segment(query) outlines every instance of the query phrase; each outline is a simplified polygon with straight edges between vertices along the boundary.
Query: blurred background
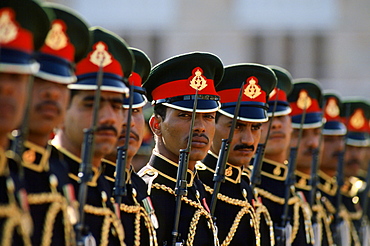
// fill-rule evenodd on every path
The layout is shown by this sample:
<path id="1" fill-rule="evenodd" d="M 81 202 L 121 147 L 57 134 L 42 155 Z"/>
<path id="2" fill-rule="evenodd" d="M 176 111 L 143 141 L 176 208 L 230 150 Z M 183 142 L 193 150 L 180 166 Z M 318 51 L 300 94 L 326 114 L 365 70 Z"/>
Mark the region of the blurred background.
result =
<path id="1" fill-rule="evenodd" d="M 324 89 L 335 89 L 343 96 L 370 96 L 370 0 L 346 0 L 105 0 L 52 0 L 70 7 L 80 13 L 91 26 L 99 25 L 114 32 L 127 41 L 129 45 L 143 50 L 151 58 L 153 65 L 172 56 L 191 51 L 204 51 L 211 52 L 219 56 L 225 65 L 242 62 L 254 62 L 266 65 L 276 65 L 286 68 L 294 78 L 310 77 L 320 81 Z"/>

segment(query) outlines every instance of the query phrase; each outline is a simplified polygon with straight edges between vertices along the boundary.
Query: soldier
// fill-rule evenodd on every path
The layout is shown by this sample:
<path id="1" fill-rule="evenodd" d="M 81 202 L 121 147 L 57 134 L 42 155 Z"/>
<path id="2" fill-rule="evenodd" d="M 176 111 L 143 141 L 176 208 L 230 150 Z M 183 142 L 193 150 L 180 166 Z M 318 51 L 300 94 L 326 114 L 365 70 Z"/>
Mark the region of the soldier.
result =
<path id="1" fill-rule="evenodd" d="M 73 63 L 79 61 L 86 54 L 89 43 L 89 33 L 88 28 L 84 21 L 70 10 L 62 6 L 47 4 L 44 8 L 54 14 L 50 30 L 43 46 L 37 54 L 37 59 L 40 64 L 40 69 L 35 76 L 29 115 L 29 131 L 25 145 L 25 151 L 22 156 L 22 164 L 24 168 L 24 178 L 30 206 L 30 210 L 34 224 L 34 231 L 32 238 L 32 245 L 70 245 L 75 243 L 75 239 L 72 234 L 73 228 L 68 217 L 68 209 L 71 210 L 76 203 L 70 193 L 63 196 L 63 191 L 69 191 L 68 174 L 63 163 L 56 161 L 48 161 L 58 159 L 57 155 L 50 157 L 51 153 L 56 153 L 48 143 L 53 129 L 59 126 L 63 122 L 69 99 L 69 90 L 66 85 L 76 81 L 73 69 Z M 68 198 L 73 199 L 68 202 Z"/>
<path id="2" fill-rule="evenodd" d="M 288 155 L 292 131 L 291 118 L 290 116 L 291 110 L 287 97 L 293 88 L 292 83 L 292 78 L 289 72 L 283 68 L 276 66 L 268 66 L 273 70 L 277 77 L 277 87 L 270 93 L 268 102 L 269 106 L 268 110 L 268 114 L 270 118 L 268 122 L 262 123 L 261 127 L 262 131 L 260 143 L 266 143 L 265 149 L 261 170 L 261 181 L 256 189 L 264 204 L 268 209 L 274 224 L 276 241 L 278 245 L 284 244 L 283 239 L 278 237 L 284 237 L 287 245 L 290 245 L 292 242 L 305 240 L 305 236 L 306 232 L 303 223 L 302 212 L 300 211 L 302 203 L 294 192 L 291 192 L 287 195 L 289 199 L 286 205 L 285 196 L 286 184 L 285 184 L 288 173 Z M 287 215 L 287 220 L 283 222 L 282 217 Z M 271 122 L 270 134 L 267 136 L 268 130 Z M 301 231 L 297 237 L 298 231 Z M 286 211 L 283 210 L 288 206 Z"/>
<path id="3" fill-rule="evenodd" d="M 313 215 L 308 203 L 315 204 L 316 200 L 310 202 L 310 194 L 311 186 L 309 185 L 314 151 L 318 150 L 320 154 L 319 145 L 321 132 L 321 128 L 323 123 L 322 110 L 322 94 L 319 82 L 313 79 L 298 79 L 293 81 L 293 90 L 288 97 L 292 110 L 291 114 L 293 130 L 291 138 L 291 148 L 297 148 L 296 163 L 296 171 L 295 169 L 296 180 L 295 187 L 298 195 L 301 199 L 303 208 L 302 213 L 304 220 L 299 223 L 305 223 L 306 233 L 306 240 L 300 241 L 298 239 L 305 238 L 298 234 L 303 230 L 298 230 L 297 240 L 293 241 L 293 245 L 310 245 L 315 241 L 313 237 L 311 219 Z M 320 229 L 322 228 L 321 220 L 315 221 L 319 224 L 317 226 L 318 230 L 315 234 L 316 241 L 321 242 L 320 236 L 322 232 Z"/>
<path id="4" fill-rule="evenodd" d="M 150 194 L 159 222 L 157 233 L 159 245 L 168 245 L 176 241 L 188 245 L 217 245 L 218 241 L 212 219 L 210 215 L 205 197 L 204 186 L 198 178 L 195 166 L 196 162 L 202 160 L 206 155 L 211 145 L 215 129 L 215 114 L 219 107 L 219 98 L 214 87 L 223 77 L 223 65 L 219 58 L 212 54 L 200 52 L 194 52 L 176 56 L 164 61 L 153 68 L 148 80 L 142 86 L 147 90 L 149 99 L 154 101 L 154 114 L 151 118 L 149 124 L 155 136 L 155 147 L 148 165 L 141 169 L 139 173 L 149 185 Z M 176 214 L 176 203 L 174 193 L 179 163 L 180 149 L 185 149 L 188 143 L 189 134 L 192 134 L 192 141 L 188 144 L 192 147 L 189 154 L 188 168 L 182 169 L 187 171 L 187 180 L 183 180 L 188 192 L 182 198 L 181 210 Z M 198 91 L 198 97 L 193 130 L 190 129 L 196 91 Z M 175 218 L 180 221 L 177 228 Z"/>
<path id="5" fill-rule="evenodd" d="M 123 119 L 123 113 L 122 108 L 124 96 L 128 94 L 128 89 L 123 80 L 129 78 L 133 65 L 133 55 L 123 40 L 114 34 L 102 28 L 96 27 L 90 28 L 92 43 L 88 55 L 79 62 L 76 67 L 77 83 L 67 85 L 71 90 L 71 97 L 70 102 L 63 125 L 57 133 L 52 143 L 60 151 L 60 155 L 68 167 L 70 180 L 79 196 L 80 209 L 85 221 L 79 221 L 76 237 L 80 244 L 82 240 L 86 242 L 95 241 L 97 245 L 124 245 L 124 233 L 122 225 L 118 217 L 113 211 L 113 206 L 110 200 L 111 194 L 111 187 L 108 180 L 103 175 L 101 162 L 103 157 L 112 152 L 116 145 L 117 140 L 121 130 Z M 79 178 L 89 174 L 89 170 L 85 173 L 79 173 L 80 165 L 86 165 L 85 154 L 91 154 L 91 177 L 87 182 L 85 190 L 84 183 Z M 89 148 L 90 144 L 84 141 L 84 134 L 83 130 L 90 127 L 94 130 L 94 149 Z M 100 105 L 98 109 L 93 102 L 98 91 L 96 91 L 100 82 Z M 90 232 L 85 239 L 81 238 L 81 234 L 86 234 L 86 230 Z M 86 131 L 85 140 L 91 138 Z M 92 122 L 96 116 L 96 125 Z M 84 153 L 80 150 L 84 144 Z M 85 195 L 87 201 L 83 200 Z"/>
<path id="6" fill-rule="evenodd" d="M 362 211 L 359 200 L 360 192 L 364 189 L 365 185 L 364 181 L 359 178 L 361 167 L 364 167 L 366 163 L 366 151 L 369 144 L 369 140 L 367 131 L 370 108 L 365 99 L 359 98 L 347 98 L 343 100 L 343 112 L 342 116 L 347 127 L 348 132 L 346 139 L 346 144 L 344 156 L 344 184 L 342 188 L 342 202 L 344 206 L 343 215 L 343 219 L 348 221 L 349 225 L 349 235 L 348 235 L 351 245 L 361 245 L 359 234 L 361 225 Z"/>
<path id="7" fill-rule="evenodd" d="M 211 148 L 206 157 L 203 161 L 204 165 L 197 165 L 200 179 L 204 182 L 209 198 L 209 203 L 214 192 L 214 185 L 213 178 L 216 172 L 216 167 L 218 156 L 222 156 L 220 152 L 225 151 L 222 147 L 222 139 L 227 139 L 231 130 L 235 130 L 232 140 L 228 145 L 230 150 L 226 165 L 225 174 L 225 182 L 221 184 L 219 192 L 217 195 L 223 197 L 218 199 L 215 209 L 214 216 L 216 219 L 219 240 L 222 245 L 260 245 L 260 241 L 259 220 L 255 212 L 255 206 L 254 195 L 248 180 L 242 179 L 242 174 L 243 166 L 247 166 L 255 153 L 261 132 L 260 127 L 262 122 L 267 121 L 266 102 L 267 97 L 276 85 L 276 78 L 274 72 L 265 66 L 259 64 L 247 63 L 243 64 L 238 64 L 225 67 L 225 73 L 221 82 L 216 86 L 216 90 L 221 98 L 221 108 L 216 115 L 216 130 L 214 139 Z M 243 82 L 245 83 L 242 89 L 240 109 L 237 116 L 237 121 L 235 129 L 231 129 L 231 124 L 234 114 L 240 89 Z M 267 245 L 270 245 L 269 232 L 267 229 L 267 235 L 262 236 L 269 241 Z"/>
<path id="8" fill-rule="evenodd" d="M 151 61 L 143 51 L 134 48 L 130 48 L 134 55 L 135 59 L 135 64 L 133 72 L 128 79 L 130 86 L 134 87 L 132 110 L 130 126 L 129 144 L 127 147 L 126 160 L 122 163 L 126 163 L 126 171 L 125 178 L 127 195 L 122 198 L 122 203 L 120 206 L 121 213 L 120 217 L 125 230 L 125 241 L 126 245 L 157 245 L 157 241 L 155 231 L 153 226 L 158 224 L 147 191 L 147 185 L 135 172 L 132 165 L 132 159 L 139 149 L 141 145 L 144 133 L 145 122 L 144 121 L 143 108 L 147 101 L 145 94 L 145 89 L 141 87 L 142 83 L 146 81 L 150 72 L 151 66 Z M 117 151 L 114 151 L 106 157 L 105 168 L 105 174 L 107 179 L 111 181 L 112 188 L 114 188 L 116 176 L 116 159 L 123 156 L 117 156 Z M 126 98 L 124 101 L 124 120 L 122 126 L 122 130 L 116 146 L 124 146 L 126 139 L 130 99 Z"/>
<path id="9" fill-rule="evenodd" d="M 325 228 L 326 236 L 322 242 L 322 245 L 331 245 L 335 244 L 333 236 L 336 232 L 338 223 L 340 221 L 334 221 L 335 216 L 337 216 L 337 209 L 339 209 L 337 202 L 337 193 L 338 189 L 337 178 L 337 168 L 344 148 L 346 128 L 341 119 L 340 114 L 342 108 L 342 104 L 338 93 L 332 91 L 328 91 L 324 94 L 325 102 L 323 111 L 326 122 L 325 123 L 322 130 L 323 140 L 323 153 L 320 164 L 318 174 L 318 182 L 317 187 L 321 194 L 321 201 L 326 211 L 325 217 L 324 219 L 328 221 L 329 228 Z"/>
<path id="10" fill-rule="evenodd" d="M 33 1 L 12 0 L 12 1 L 0 1 L 0 119 L 0 228 L 0 245 L 31 245 L 30 237 L 33 227 L 28 208 L 27 196 L 22 181 L 22 172 L 19 155 L 20 153 L 9 150 L 10 145 L 8 134 L 21 125 L 25 110 L 28 97 L 32 83 L 32 75 L 38 71 L 39 65 L 33 58 L 33 52 L 41 47 L 49 29 L 50 22 L 47 15 L 40 5 Z"/>

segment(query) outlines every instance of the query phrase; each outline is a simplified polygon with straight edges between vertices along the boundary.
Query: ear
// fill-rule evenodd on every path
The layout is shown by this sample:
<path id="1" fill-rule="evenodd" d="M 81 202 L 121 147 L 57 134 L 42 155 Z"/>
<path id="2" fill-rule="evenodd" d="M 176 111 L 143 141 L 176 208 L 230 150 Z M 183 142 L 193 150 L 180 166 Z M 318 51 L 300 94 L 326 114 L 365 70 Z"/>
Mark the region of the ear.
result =
<path id="1" fill-rule="evenodd" d="M 151 116 L 151 117 L 149 121 L 149 125 L 153 133 L 158 136 L 161 136 L 161 126 L 162 118 L 160 116 L 156 116 L 155 115 Z"/>

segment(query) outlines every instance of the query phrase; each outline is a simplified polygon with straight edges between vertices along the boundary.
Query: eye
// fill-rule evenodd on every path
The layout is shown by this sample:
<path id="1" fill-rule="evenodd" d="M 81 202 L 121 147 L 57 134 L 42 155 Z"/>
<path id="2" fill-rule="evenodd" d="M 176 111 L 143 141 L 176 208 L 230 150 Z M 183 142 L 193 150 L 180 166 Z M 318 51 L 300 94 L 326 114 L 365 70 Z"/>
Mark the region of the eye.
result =
<path id="1" fill-rule="evenodd" d="M 208 119 L 213 119 L 211 120 L 215 119 L 215 115 L 213 114 L 205 114 L 204 117 Z"/>
<path id="2" fill-rule="evenodd" d="M 252 130 L 259 130 L 261 128 L 262 124 L 260 123 L 256 123 L 258 124 L 252 124 Z"/>

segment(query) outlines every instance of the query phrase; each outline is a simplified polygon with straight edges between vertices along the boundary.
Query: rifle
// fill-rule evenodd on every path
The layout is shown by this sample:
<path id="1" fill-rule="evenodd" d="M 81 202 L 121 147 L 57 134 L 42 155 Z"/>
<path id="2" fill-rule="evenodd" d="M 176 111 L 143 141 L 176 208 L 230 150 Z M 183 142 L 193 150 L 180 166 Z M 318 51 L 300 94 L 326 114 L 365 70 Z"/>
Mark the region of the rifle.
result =
<path id="1" fill-rule="evenodd" d="M 342 246 L 340 231 L 341 218 L 340 217 L 340 207 L 342 203 L 342 199 L 341 188 L 344 184 L 344 157 L 346 150 L 347 146 L 348 130 L 345 136 L 344 141 L 345 142 L 343 152 L 342 150 L 338 156 L 338 164 L 336 180 L 337 180 L 337 190 L 335 196 L 335 202 L 336 200 L 335 209 L 336 209 L 334 217 L 335 225 L 335 230 L 333 233 L 333 239 L 337 246 Z M 346 104 L 345 113 L 346 126 L 348 126 L 350 111 L 350 104 Z"/>
<path id="2" fill-rule="evenodd" d="M 268 140 L 274 116 L 277 105 L 277 98 L 274 103 L 274 107 L 272 111 L 272 114 L 269 120 L 270 120 L 269 124 L 268 129 L 264 143 L 259 143 L 257 148 L 255 157 L 253 161 L 253 167 L 250 180 L 251 185 L 251 189 L 254 190 L 256 186 L 261 184 L 261 177 L 262 161 L 264 156 L 265 150 L 266 145 Z M 279 93 L 280 88 L 277 88 L 277 93 Z"/>
<path id="3" fill-rule="evenodd" d="M 222 139 L 222 142 L 217 162 L 216 167 L 215 173 L 213 178 L 214 186 L 214 190 L 212 195 L 210 207 L 210 211 L 212 218 L 214 218 L 214 214 L 217 201 L 217 196 L 219 192 L 221 184 L 221 182 L 225 182 L 225 169 L 229 154 L 229 145 L 231 142 L 233 138 L 234 132 L 236 125 L 240 107 L 243 89 L 244 85 L 244 81 L 240 88 L 238 99 L 234 112 L 234 115 L 228 138 L 226 139 Z"/>
<path id="4" fill-rule="evenodd" d="M 195 121 L 197 105 L 198 101 L 198 89 L 196 89 L 196 92 L 193 106 L 192 117 L 189 132 L 189 136 L 187 145 L 186 149 L 180 149 L 179 162 L 177 173 L 177 176 L 175 190 L 176 201 L 175 214 L 174 225 L 172 233 L 173 238 L 172 245 L 174 246 L 178 245 L 182 245 L 182 242 L 178 243 L 177 239 L 179 235 L 178 230 L 181 209 L 182 197 L 187 195 L 187 172 L 189 160 L 189 156 L 191 151 L 191 147 L 193 134 L 193 129 Z"/>
<path id="5" fill-rule="evenodd" d="M 296 165 L 296 158 L 298 150 L 302 136 L 303 130 L 303 126 L 306 117 L 307 101 L 305 101 L 305 105 L 302 114 L 300 125 L 298 138 L 297 145 L 293 147 L 291 147 L 288 165 L 288 169 L 287 176 L 285 182 L 284 204 L 283 209 L 282 219 L 280 227 L 275 227 L 276 245 L 285 245 L 286 239 L 286 234 L 285 229 L 288 221 L 289 215 L 289 201 L 291 190 L 294 185 L 296 181 L 295 173 Z"/>
<path id="6" fill-rule="evenodd" d="M 323 137 L 322 131 L 324 127 L 324 124 L 322 124 L 321 127 L 321 133 L 319 142 L 319 146 L 313 150 L 312 156 L 311 175 L 310 183 L 309 184 L 311 185 L 311 189 L 309 192 L 309 199 L 308 199 L 311 209 L 315 201 L 317 186 L 319 178 L 318 179 L 317 171 L 318 173 L 319 159 L 318 161 L 320 150 L 322 145 Z M 325 103 L 323 99 L 322 105 L 325 105 Z M 313 216 L 313 221 L 315 218 L 315 216 Z"/>
<path id="7" fill-rule="evenodd" d="M 15 160 L 18 165 L 18 173 L 20 180 L 23 180 L 24 174 L 22 162 L 22 156 L 25 149 L 24 144 L 24 143 L 27 139 L 29 127 L 29 122 L 31 106 L 32 98 L 32 90 L 34 82 L 34 78 L 33 76 L 29 76 L 29 78 L 27 88 L 28 93 L 29 91 L 29 95 L 27 98 L 23 115 L 23 120 L 21 125 L 19 129 L 15 130 L 11 133 L 14 138 L 12 142 L 10 147 L 12 152 L 15 153 Z"/>
<path id="8" fill-rule="evenodd" d="M 79 183 L 80 184 L 79 189 L 78 197 L 79 207 L 79 220 L 75 228 L 76 232 L 76 237 L 77 245 L 81 246 L 85 245 L 85 239 L 87 235 L 88 228 L 86 228 L 85 221 L 85 216 L 84 209 L 86 202 L 88 185 L 86 184 L 92 179 L 92 161 L 94 149 L 94 143 L 96 127 L 98 118 L 98 112 L 100 107 L 101 87 L 103 79 L 103 65 L 104 57 L 101 62 L 97 76 L 97 88 L 94 99 L 93 108 L 92 123 L 90 128 L 84 130 L 84 137 L 81 154 L 82 160 L 78 176 L 80 178 Z"/>
<path id="9" fill-rule="evenodd" d="M 132 108 L 133 102 L 133 85 L 130 85 L 130 94 L 129 107 L 127 123 L 126 127 L 125 144 L 122 146 L 117 147 L 116 173 L 115 186 L 113 189 L 113 195 L 115 198 L 116 203 L 120 206 L 122 199 L 122 197 L 127 196 L 126 181 L 126 166 L 127 160 L 126 156 L 129 145 L 131 125 Z"/>

